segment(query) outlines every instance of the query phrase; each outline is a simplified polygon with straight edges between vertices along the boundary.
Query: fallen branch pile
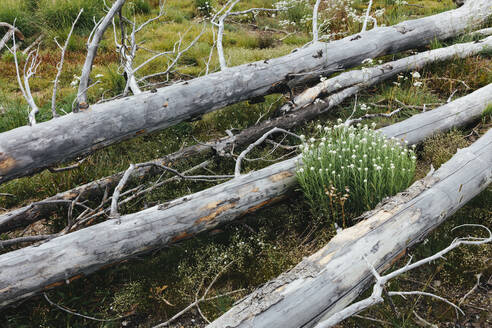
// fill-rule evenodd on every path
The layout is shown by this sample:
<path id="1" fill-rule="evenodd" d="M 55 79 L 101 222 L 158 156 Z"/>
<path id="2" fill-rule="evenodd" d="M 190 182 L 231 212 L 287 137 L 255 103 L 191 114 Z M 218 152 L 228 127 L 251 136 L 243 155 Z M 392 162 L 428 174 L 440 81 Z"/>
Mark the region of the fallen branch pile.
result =
<path id="1" fill-rule="evenodd" d="M 447 47 L 429 51 L 373 67 L 346 72 L 320 83 L 314 87 L 308 89 L 296 97 L 294 101 L 282 107 L 283 116 L 268 120 L 248 128 L 233 136 L 226 137 L 219 140 L 187 147 L 174 153 L 146 163 L 135 169 L 132 176 L 141 178 L 145 176 L 156 175 L 159 171 L 154 169 L 150 164 L 175 166 L 176 162 L 193 156 L 217 153 L 221 155 L 227 155 L 235 148 L 252 142 L 275 127 L 285 129 L 289 129 L 326 112 L 363 89 L 393 77 L 402 72 L 421 69 L 427 64 L 456 57 L 462 58 L 474 55 L 487 48 L 492 46 L 492 36 L 482 41 L 458 44 Z M 0 232 L 6 232 L 29 224 L 47 217 L 55 210 L 61 206 L 68 206 L 76 197 L 80 201 L 90 198 L 100 197 L 106 189 L 114 188 L 123 176 L 124 172 L 120 172 L 111 176 L 102 178 L 56 195 L 46 199 L 0 215 Z M 323 94 L 332 94 L 321 99 L 316 98 Z"/>
<path id="2" fill-rule="evenodd" d="M 88 274 L 106 265 L 120 261 L 140 253 L 164 246 L 256 210 L 283 197 L 296 183 L 294 173 L 296 166 L 296 157 L 239 177 L 227 182 L 205 190 L 137 213 L 126 215 L 71 233 L 57 237 L 41 245 L 28 247 L 0 255 L 0 265 L 2 269 L 0 273 L 0 307 L 25 298 L 43 290 L 51 288 Z M 410 143 L 419 142 L 437 132 L 470 122 L 479 117 L 485 106 L 481 101 L 492 98 L 492 84 L 466 96 L 432 111 L 420 114 L 392 126 L 380 130 L 388 137 L 402 138 L 408 136 Z M 430 129 L 432 125 L 436 126 L 436 130 Z"/>
<path id="3" fill-rule="evenodd" d="M 129 138 L 163 129 L 182 121 L 195 118 L 206 113 L 240 101 L 272 93 L 281 92 L 315 78 L 358 65 L 365 59 L 398 52 L 408 49 L 423 46 L 436 39 L 440 40 L 448 38 L 478 26 L 488 18 L 492 11 L 488 0 L 469 1 L 459 9 L 419 19 L 406 21 L 391 27 L 380 27 L 330 43 L 317 43 L 281 58 L 246 64 L 151 92 L 146 92 L 130 97 L 92 106 L 82 113 L 67 115 L 30 127 L 22 127 L 0 134 L 0 183 L 35 173 L 61 162 L 66 161 Z"/>

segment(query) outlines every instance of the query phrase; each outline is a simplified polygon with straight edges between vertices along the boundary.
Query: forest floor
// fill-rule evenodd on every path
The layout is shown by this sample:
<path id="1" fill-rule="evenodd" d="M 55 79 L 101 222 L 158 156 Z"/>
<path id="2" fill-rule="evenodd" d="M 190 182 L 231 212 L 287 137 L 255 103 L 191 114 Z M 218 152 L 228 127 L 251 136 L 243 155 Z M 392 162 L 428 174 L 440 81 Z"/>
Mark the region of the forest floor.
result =
<path id="1" fill-rule="evenodd" d="M 326 244 L 335 233 L 333 225 L 310 211 L 300 191 L 295 190 L 283 201 L 229 224 L 166 248 L 125 261 L 45 293 L 50 300 L 74 312 L 105 320 L 95 321 L 74 315 L 50 305 L 43 296 L 36 296 L 15 307 L 0 311 L 0 327 L 151 327 L 170 318 L 195 300 L 227 264 L 232 263 L 209 290 L 209 297 L 227 294 L 199 304 L 204 316 L 211 321 L 225 312 L 238 300 L 269 280 L 288 270 Z M 243 102 L 206 115 L 196 122 L 184 122 L 160 132 L 126 141 L 95 152 L 77 169 L 58 173 L 44 172 L 0 185 L 0 192 L 16 195 L 0 199 L 0 213 L 53 195 L 91 181 L 126 169 L 129 165 L 157 158 L 194 143 L 224 136 L 227 129 L 243 129 L 269 117 L 289 98 L 289 94 L 272 94 L 259 104 Z M 457 317 L 451 307 L 439 301 L 422 297 L 394 300 L 397 313 L 386 303 L 372 308 L 342 323 L 339 327 L 426 327 L 418 316 L 439 327 L 492 327 L 492 244 L 478 247 L 463 247 L 453 251 L 446 258 L 406 274 L 391 282 L 388 289 L 431 291 L 457 303 L 477 282 L 476 275 L 481 273 L 480 284 L 461 304 L 467 315 Z M 366 113 L 389 112 L 404 104 L 408 105 L 395 117 L 370 120 L 380 127 L 403 120 L 421 111 L 419 107 L 427 103 L 429 109 L 446 102 L 451 95 L 456 99 L 492 82 L 492 50 L 476 56 L 430 65 L 419 72 L 418 85 L 410 73 L 365 90 L 358 95 L 357 117 Z M 227 23 L 224 43 L 226 57 L 230 66 L 282 56 L 310 41 L 310 8 L 301 1 L 295 11 L 238 18 Z M 40 49 L 42 63 L 30 87 L 40 107 L 39 122 L 49 120 L 52 83 L 60 53 L 52 37 L 64 40 L 77 11 L 50 6 L 51 0 L 30 1 L 0 0 L 0 21 L 9 21 L 15 16 L 26 37 L 24 47 L 42 33 L 46 35 Z M 167 0 L 165 15 L 142 32 L 140 36 L 148 49 L 171 50 L 182 34 L 186 45 L 201 31 L 203 18 L 208 14 L 199 0 Z M 471 126 L 434 136 L 417 147 L 418 160 L 415 180 L 424 177 L 432 165 L 437 168 L 446 161 L 460 148 L 468 146 L 492 126 L 492 110 Z M 461 232 L 450 229 L 464 223 L 478 223 L 492 228 L 492 186 L 486 189 L 428 236 L 424 243 L 408 251 L 416 259 L 428 256 L 445 247 Z M 0 133 L 27 124 L 27 106 L 17 86 L 12 55 L 5 50 L 0 55 Z M 114 47 L 112 33 L 107 32 L 100 47 L 93 72 L 101 82 L 88 92 L 93 102 L 122 94 L 125 82 Z M 68 50 L 58 98 L 58 112 L 70 112 L 77 90 L 71 85 L 80 73 L 85 56 L 85 42 L 93 19 L 87 15 L 73 37 Z M 386 9 L 377 18 L 379 23 L 388 25 L 456 8 L 451 0 L 409 0 L 407 4 L 397 0 L 375 0 L 373 10 Z M 185 54 L 177 67 L 166 79 L 153 79 L 147 88 L 161 87 L 204 74 L 213 41 L 212 31 L 208 28 L 199 42 Z M 358 32 L 362 25 L 353 15 L 363 15 L 367 2 L 340 0 L 338 6 L 330 7 L 323 1 L 320 20 L 332 18 L 322 31 L 333 40 Z M 210 187 L 214 183 L 183 181 L 167 184 L 127 205 L 120 212 L 129 213 Z M 318 124 L 333 125 L 338 118 L 347 119 L 354 106 L 354 98 L 338 106 L 337 110 L 296 128 L 293 132 L 312 136 Z M 64 227 L 66 213 L 61 212 L 21 231 L 0 235 L 0 239 L 26 234 L 58 231 Z M 136 12 L 136 20 L 142 21 L 158 13 L 157 1 L 130 0 L 126 15 Z M 170 327 L 204 327 L 204 321 L 195 308 L 173 323 Z M 436 41 L 427 47 L 377 59 L 387 61 L 420 51 L 473 40 L 465 35 L 445 42 Z M 209 169 L 218 174 L 231 174 L 234 170 L 234 158 L 216 157 Z M 140 74 L 147 75 L 167 66 L 167 58 L 161 57 L 144 68 Z M 250 0 L 238 5 L 238 10 L 253 7 L 272 7 L 274 0 Z M 271 147 L 265 146 L 251 152 L 252 156 L 275 160 L 279 153 L 270 154 Z M 97 0 L 79 0 L 73 2 L 92 8 L 91 14 L 98 15 Z M 271 161 L 245 163 L 244 172 L 268 166 Z M 194 158 L 176 168 L 182 171 L 202 162 L 205 158 Z M 210 65 L 211 71 L 220 69 L 215 52 Z M 136 60 L 139 64 L 151 55 L 143 53 Z M 403 261 L 394 264 L 394 268 L 402 265 Z M 492 27 L 492 20 L 485 27 Z"/>

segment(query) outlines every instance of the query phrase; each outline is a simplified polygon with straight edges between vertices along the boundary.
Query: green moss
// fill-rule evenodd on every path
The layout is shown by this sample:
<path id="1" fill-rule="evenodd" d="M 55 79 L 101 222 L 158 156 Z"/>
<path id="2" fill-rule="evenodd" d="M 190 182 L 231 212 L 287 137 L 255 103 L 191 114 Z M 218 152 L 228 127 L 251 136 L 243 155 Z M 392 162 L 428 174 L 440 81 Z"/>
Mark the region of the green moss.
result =
<path id="1" fill-rule="evenodd" d="M 442 164 L 446 162 L 455 154 L 458 149 L 467 147 L 467 142 L 461 131 L 454 130 L 444 134 L 439 134 L 425 141 L 422 154 L 422 159 L 427 163 L 432 163 L 435 169 L 438 169 Z"/>

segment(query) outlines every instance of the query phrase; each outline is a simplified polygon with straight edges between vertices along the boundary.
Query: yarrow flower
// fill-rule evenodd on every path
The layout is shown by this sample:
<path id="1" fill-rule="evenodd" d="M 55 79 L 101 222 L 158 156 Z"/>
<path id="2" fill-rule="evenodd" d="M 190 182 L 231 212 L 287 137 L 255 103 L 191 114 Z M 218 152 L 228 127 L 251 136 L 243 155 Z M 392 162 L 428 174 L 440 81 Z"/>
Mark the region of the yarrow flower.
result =
<path id="1" fill-rule="evenodd" d="M 324 217 L 335 219 L 341 216 L 332 211 L 339 211 L 333 206 L 342 204 L 355 213 L 371 208 L 384 197 L 392 195 L 404 189 L 411 183 L 415 169 L 416 156 L 412 149 L 407 149 L 404 140 L 387 139 L 379 132 L 373 130 L 377 125 L 373 122 L 371 126 L 359 124 L 355 127 L 345 126 L 339 118 L 338 124 L 331 128 L 318 126 L 318 138 L 310 137 L 309 151 L 302 150 L 302 163 L 297 164 L 298 168 L 296 174 L 300 185 L 313 210 L 320 211 Z M 350 190 L 345 192 L 346 188 Z"/>

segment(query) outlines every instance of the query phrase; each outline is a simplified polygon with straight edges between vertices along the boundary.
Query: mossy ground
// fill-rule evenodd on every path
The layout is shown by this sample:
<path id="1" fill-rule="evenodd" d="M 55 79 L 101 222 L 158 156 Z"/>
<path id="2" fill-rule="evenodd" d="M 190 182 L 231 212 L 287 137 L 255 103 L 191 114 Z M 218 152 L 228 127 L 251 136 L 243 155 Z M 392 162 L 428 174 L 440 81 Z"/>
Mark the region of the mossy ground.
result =
<path id="1" fill-rule="evenodd" d="M 51 300 L 77 312 L 99 318 L 126 317 L 108 322 L 97 322 L 74 316 L 50 306 L 42 297 L 35 297 L 19 306 L 0 313 L 0 327 L 118 327 L 125 323 L 130 327 L 149 327 L 170 317 L 192 302 L 227 264 L 233 262 L 209 291 L 211 297 L 239 291 L 201 304 L 201 310 L 211 320 L 224 312 L 236 301 L 263 283 L 275 277 L 324 245 L 333 235 L 333 226 L 312 215 L 299 192 L 294 190 L 284 201 L 208 233 L 204 233 L 176 245 L 129 260 L 47 293 Z M 79 169 L 55 174 L 47 171 L 0 186 L 0 192 L 15 194 L 15 198 L 0 199 L 0 207 L 14 208 L 125 169 L 129 164 L 153 159 L 177 150 L 186 145 L 225 135 L 225 129 L 246 127 L 268 117 L 287 98 L 284 94 L 266 96 L 266 102 L 258 104 L 240 103 L 206 115 L 198 122 L 184 122 L 161 132 L 127 141 L 92 154 Z M 401 106 L 399 101 L 412 106 L 445 102 L 456 89 L 455 98 L 492 82 L 491 53 L 431 65 L 420 71 L 422 86 L 414 87 L 409 73 L 396 86 L 397 79 L 368 89 L 359 95 L 359 102 L 370 105 L 369 112 L 391 111 Z M 309 24 L 302 24 L 296 13 L 289 13 L 300 23 L 285 30 L 271 15 L 259 15 L 253 23 L 249 17 L 226 24 L 225 47 L 229 65 L 237 65 L 251 61 L 281 56 L 309 41 Z M 474 273 L 483 272 L 483 282 L 491 277 L 490 246 L 459 249 L 450 254 L 447 259 L 422 268 L 392 283 L 390 289 L 422 289 L 434 287 L 439 280 L 438 293 L 456 301 L 474 285 Z M 0 0 L 0 21 L 32 12 L 36 13 L 34 23 L 17 19 L 26 36 L 26 44 L 34 40 L 41 29 L 47 36 L 41 48 L 42 65 L 31 86 L 41 110 L 38 121 L 50 119 L 51 88 L 59 53 L 51 37 L 63 40 L 70 26 L 65 24 L 58 28 L 42 24 L 47 17 L 55 17 L 61 13 L 49 6 L 35 6 L 36 1 Z M 181 34 L 191 27 L 184 41 L 189 43 L 200 30 L 202 14 L 193 0 L 168 0 L 166 14 L 162 20 L 152 24 L 141 35 L 147 48 L 170 50 Z M 450 158 L 458 148 L 466 146 L 491 126 L 490 110 L 485 110 L 481 123 L 432 138 L 419 146 L 418 179 L 426 174 L 431 163 L 437 167 Z M 490 187 L 429 236 L 428 242 L 411 251 L 418 259 L 446 246 L 453 237 L 464 232 L 450 232 L 451 228 L 462 223 L 479 223 L 492 227 L 492 188 Z M 388 322 L 385 326 L 412 327 L 417 325 L 411 308 L 430 321 L 444 326 L 453 321 L 453 312 L 439 302 L 421 298 L 395 302 L 402 316 L 397 320 L 386 304 L 374 308 L 366 315 Z M 12 56 L 4 51 L 0 60 L 0 106 L 0 133 L 27 123 L 26 105 L 15 82 Z M 118 72 L 118 61 L 112 42 L 109 32 L 100 47 L 93 74 L 102 74 L 101 83 L 90 91 L 91 100 L 114 96 L 122 91 L 124 80 Z M 70 43 L 58 97 L 58 108 L 68 112 L 77 91 L 69 84 L 80 71 L 85 55 L 86 30 L 82 24 Z M 374 8 L 387 8 L 380 22 L 389 25 L 407 19 L 431 14 L 453 8 L 453 1 L 409 1 L 419 6 L 398 6 L 393 0 L 377 1 Z M 207 31 L 199 43 L 186 54 L 170 80 L 185 79 L 203 74 L 212 43 L 212 34 Z M 123 214 L 209 187 L 211 183 L 178 182 L 167 185 L 123 208 Z M 335 111 L 294 130 L 309 136 L 318 124 L 347 118 L 353 109 L 353 100 L 348 100 Z M 354 33 L 360 29 L 360 23 L 341 23 L 344 14 L 341 10 L 329 26 L 331 32 Z M 217 158 L 209 168 L 218 173 L 232 173 L 234 164 L 233 159 Z M 465 309 L 483 320 L 485 314 L 475 308 L 490 308 L 490 303 L 478 300 L 480 291 L 469 299 L 473 306 Z M 156 1 L 147 1 L 149 8 L 134 1 L 140 21 L 157 13 Z M 398 117 L 375 120 L 379 127 L 390 124 L 420 112 L 415 108 L 405 108 Z M 176 324 L 187 327 L 201 324 L 200 316 L 193 310 Z M 58 230 L 65 224 L 64 212 L 48 219 L 49 229 Z M 238 8 L 272 6 L 273 0 L 244 1 Z M 161 70 L 168 62 L 161 58 L 145 68 L 141 75 Z M 269 162 L 247 162 L 244 172 L 267 166 Z M 370 326 L 368 321 L 353 318 L 343 326 Z M 469 40 L 462 37 L 444 42 L 433 42 L 432 48 Z M 205 158 L 195 158 L 177 168 L 182 170 L 201 162 Z M 268 155 L 269 147 L 260 147 L 251 156 Z M 355 1 L 353 5 L 361 11 L 365 8 L 365 1 Z M 215 55 L 210 68 L 218 69 L 218 62 Z M 136 64 L 146 59 L 147 54 L 142 53 Z M 402 55 L 384 57 L 388 61 Z M 359 109 L 356 116 L 366 113 Z"/>

